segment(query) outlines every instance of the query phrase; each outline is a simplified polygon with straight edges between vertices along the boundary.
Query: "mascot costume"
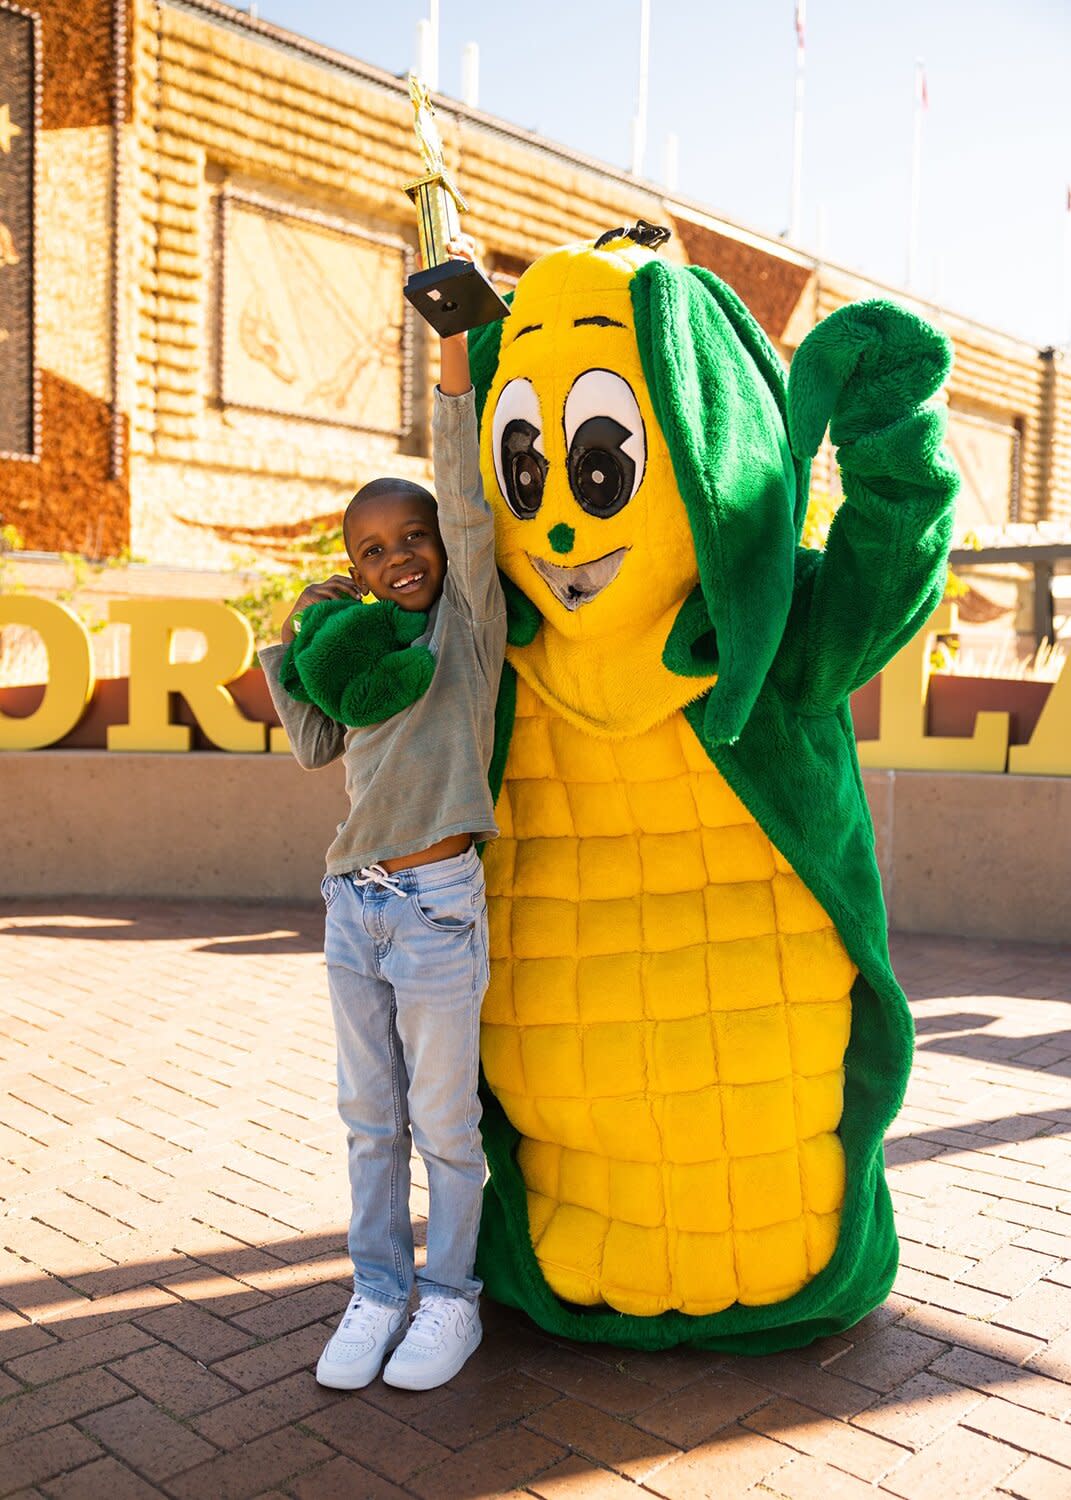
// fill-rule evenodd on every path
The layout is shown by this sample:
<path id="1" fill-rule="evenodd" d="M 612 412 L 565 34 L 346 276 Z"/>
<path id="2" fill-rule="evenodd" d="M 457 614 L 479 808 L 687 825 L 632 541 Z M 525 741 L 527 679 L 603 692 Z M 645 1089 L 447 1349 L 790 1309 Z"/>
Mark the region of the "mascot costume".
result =
<path id="1" fill-rule="evenodd" d="M 803 340 L 786 379 L 774 349 L 738 297 L 710 271 L 667 264 L 656 252 L 666 232 L 643 224 L 544 255 L 520 277 L 508 319 L 469 335 L 485 490 L 493 507 L 511 622 L 492 770 L 502 837 L 485 850 L 493 972 L 483 1011 L 484 1138 L 489 1167 L 478 1268 L 490 1293 L 558 1336 L 651 1349 L 683 1344 L 753 1354 L 792 1348 L 853 1325 L 887 1295 L 897 1267 L 897 1242 L 882 1160 L 882 1139 L 901 1102 L 913 1050 L 910 1012 L 889 965 L 885 915 L 848 701 L 924 623 L 942 595 L 957 479 L 943 444 L 945 413 L 931 402 L 950 369 L 946 338 L 902 307 L 877 300 L 838 309 Z M 829 426 L 845 489 L 823 553 L 800 547 L 810 462 Z M 426 688 L 426 663 L 414 664 L 401 703 Z M 417 648 L 394 641 L 392 680 Z"/>

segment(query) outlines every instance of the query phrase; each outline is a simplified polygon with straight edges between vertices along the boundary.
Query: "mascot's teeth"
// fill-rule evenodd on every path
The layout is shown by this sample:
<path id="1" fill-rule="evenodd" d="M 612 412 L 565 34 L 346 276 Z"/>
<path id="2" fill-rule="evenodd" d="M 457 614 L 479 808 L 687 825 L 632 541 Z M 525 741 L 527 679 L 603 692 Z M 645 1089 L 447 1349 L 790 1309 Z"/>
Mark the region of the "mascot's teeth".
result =
<path id="1" fill-rule="evenodd" d="M 598 559 L 576 566 L 561 566 L 528 554 L 532 566 L 544 580 L 560 603 L 568 610 L 574 611 L 595 598 L 615 579 L 622 565 L 627 549 L 622 547 Z"/>

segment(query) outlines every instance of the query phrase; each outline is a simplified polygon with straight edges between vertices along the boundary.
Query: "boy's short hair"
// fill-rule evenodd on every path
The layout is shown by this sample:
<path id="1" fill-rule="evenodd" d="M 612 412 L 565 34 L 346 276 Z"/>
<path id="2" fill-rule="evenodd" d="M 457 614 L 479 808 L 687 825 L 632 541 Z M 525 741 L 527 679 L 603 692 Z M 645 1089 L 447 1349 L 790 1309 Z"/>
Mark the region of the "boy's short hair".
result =
<path id="1" fill-rule="evenodd" d="M 381 498 L 390 495 L 396 495 L 406 499 L 423 501 L 437 511 L 437 502 L 434 496 L 424 487 L 413 481 L 403 478 L 381 477 L 368 482 L 355 493 L 349 502 L 343 517 L 342 528 L 343 540 L 348 549 L 348 534 L 353 515 L 362 502 Z"/>

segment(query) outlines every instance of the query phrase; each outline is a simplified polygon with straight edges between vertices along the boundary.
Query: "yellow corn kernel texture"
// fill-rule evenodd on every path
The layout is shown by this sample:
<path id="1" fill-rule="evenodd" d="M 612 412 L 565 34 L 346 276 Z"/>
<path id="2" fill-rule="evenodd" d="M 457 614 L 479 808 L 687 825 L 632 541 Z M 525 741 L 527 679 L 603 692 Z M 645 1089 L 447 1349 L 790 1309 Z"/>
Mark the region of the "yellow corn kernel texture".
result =
<path id="1" fill-rule="evenodd" d="M 839 1127 L 855 968 L 826 913 L 712 765 L 682 714 L 630 740 L 597 740 L 557 716 L 520 682 L 516 726 L 498 809 L 502 837 L 488 848 L 486 859 L 493 965 L 481 1023 L 485 1075 L 522 1138 L 519 1153 L 536 1256 L 550 1287 L 565 1300 L 649 1317 L 673 1308 L 694 1315 L 785 1300 L 826 1265 L 836 1244 L 845 1175 Z"/>

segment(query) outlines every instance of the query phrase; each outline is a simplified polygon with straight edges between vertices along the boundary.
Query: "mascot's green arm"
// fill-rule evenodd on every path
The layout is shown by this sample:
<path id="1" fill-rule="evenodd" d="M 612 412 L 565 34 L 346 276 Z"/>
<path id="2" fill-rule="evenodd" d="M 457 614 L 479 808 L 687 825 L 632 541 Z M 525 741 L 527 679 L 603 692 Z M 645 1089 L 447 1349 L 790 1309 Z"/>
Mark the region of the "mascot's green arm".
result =
<path id="1" fill-rule="evenodd" d="M 303 611 L 300 630 L 288 648 L 281 665 L 280 681 L 292 698 L 314 704 L 331 719 L 351 727 L 364 727 L 384 722 L 422 696 L 430 684 L 434 670 L 434 658 L 426 646 L 414 644 L 427 627 L 427 614 L 404 610 L 390 600 L 366 605 L 347 599 L 324 600 Z"/>
<path id="2" fill-rule="evenodd" d="M 824 553 L 799 568 L 793 607 L 774 669 L 774 677 L 803 713 L 826 713 L 873 676 L 917 632 L 939 602 L 944 588 L 958 475 L 943 443 L 946 411 L 928 404 L 947 376 L 951 360 L 950 344 L 938 330 L 894 303 L 871 300 L 839 309 L 808 334 L 791 364 L 788 387 L 788 417 L 791 446 L 798 457 L 809 458 L 817 451 L 828 423 L 843 481 L 844 503 L 835 516 Z"/>

